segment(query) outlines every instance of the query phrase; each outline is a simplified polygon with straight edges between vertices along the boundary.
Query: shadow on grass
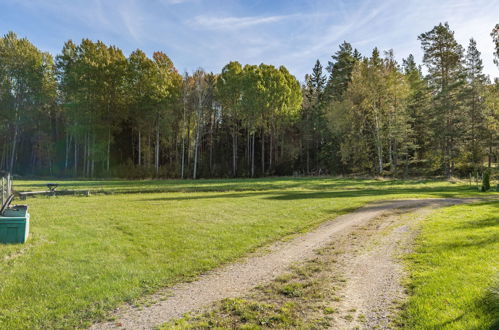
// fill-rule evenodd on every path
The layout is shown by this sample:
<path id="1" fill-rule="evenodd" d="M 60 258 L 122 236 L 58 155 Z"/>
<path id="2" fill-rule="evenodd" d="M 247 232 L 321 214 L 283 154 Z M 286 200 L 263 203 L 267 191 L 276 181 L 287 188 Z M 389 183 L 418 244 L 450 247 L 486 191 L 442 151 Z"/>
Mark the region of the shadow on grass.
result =
<path id="1" fill-rule="evenodd" d="M 135 193 L 186 192 L 214 192 L 247 191 L 287 190 L 297 188 L 313 190 L 328 190 L 342 188 L 355 190 L 367 185 L 382 188 L 406 184 L 419 185 L 436 182 L 432 180 L 389 180 L 379 181 L 372 179 L 329 178 L 321 177 L 317 178 L 305 177 L 276 177 L 274 178 L 218 179 L 184 180 L 107 180 L 97 181 L 59 180 L 54 180 L 60 185 L 60 189 L 70 188 L 81 189 L 88 189 L 95 192 Z M 51 181 L 33 182 L 28 182 L 24 185 L 22 181 L 18 181 L 15 188 L 20 191 L 24 191 L 23 188 L 46 188 L 46 183 Z"/>
<path id="2" fill-rule="evenodd" d="M 474 238 L 472 241 L 464 241 L 449 243 L 443 243 L 436 245 L 432 248 L 435 252 L 451 250 L 460 249 L 466 249 L 472 247 L 485 247 L 489 245 L 497 243 L 498 238 L 493 235 L 487 238 L 479 239 Z"/>
<path id="3" fill-rule="evenodd" d="M 489 315 L 493 321 L 491 325 L 490 329 L 499 329 L 499 277 L 497 277 L 494 285 L 488 289 L 484 297 L 477 302 L 477 306 L 481 309 L 484 314 Z"/>
<path id="4" fill-rule="evenodd" d="M 499 216 L 495 217 L 491 217 L 477 221 L 471 222 L 466 223 L 454 229 L 455 230 L 467 229 L 472 228 L 482 228 L 499 226 Z M 499 211 L 498 209 L 498 213 L 499 215 Z"/>
<path id="5" fill-rule="evenodd" d="M 186 196 L 176 196 L 172 197 L 168 196 L 162 197 L 141 199 L 140 201 L 171 201 L 192 200 L 215 199 L 240 198 L 251 197 L 259 197 L 271 200 L 286 201 L 293 200 L 316 199 L 345 198 L 366 197 L 383 195 L 384 196 L 407 195 L 426 194 L 436 198 L 444 198 L 453 197 L 459 194 L 472 192 L 466 187 L 458 187 L 451 189 L 436 186 L 438 187 L 406 188 L 400 188 L 392 187 L 388 189 L 366 189 L 358 188 L 330 191 L 322 191 L 325 190 L 306 192 L 289 190 L 281 191 L 276 190 L 268 191 L 246 191 L 239 193 L 221 193 L 210 195 L 206 195 L 194 196 L 190 195 Z"/>
<path id="6" fill-rule="evenodd" d="M 499 286 L 496 285 L 488 289 L 485 295 L 477 299 L 472 303 L 473 307 L 478 309 L 483 316 L 490 320 L 490 324 L 482 324 L 478 327 L 470 328 L 468 329 L 499 329 Z M 434 329 L 452 328 L 461 328 L 464 326 L 460 323 L 463 319 L 470 318 L 474 318 L 476 313 L 471 307 L 471 310 L 465 310 L 457 317 L 435 324 Z"/>

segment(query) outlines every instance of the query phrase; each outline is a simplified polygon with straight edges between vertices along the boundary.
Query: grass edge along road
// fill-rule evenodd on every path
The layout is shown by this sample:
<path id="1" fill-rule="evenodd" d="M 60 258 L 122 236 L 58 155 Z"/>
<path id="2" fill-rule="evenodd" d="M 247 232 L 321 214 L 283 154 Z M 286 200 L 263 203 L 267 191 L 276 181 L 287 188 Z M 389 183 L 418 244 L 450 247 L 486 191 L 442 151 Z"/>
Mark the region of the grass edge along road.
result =
<path id="1" fill-rule="evenodd" d="M 76 197 L 36 198 L 27 200 L 32 216 L 31 237 L 26 245 L 0 246 L 0 327 L 12 329 L 21 328 L 42 328 L 85 327 L 92 321 L 100 320 L 111 310 L 124 302 L 133 302 L 143 295 L 190 278 L 238 258 L 268 243 L 311 228 L 372 201 L 385 199 L 425 197 L 458 197 L 483 196 L 463 183 L 454 184 L 441 181 L 389 181 L 319 178 L 273 178 L 250 180 L 209 180 L 199 183 L 204 192 L 188 192 L 197 188 L 196 181 L 176 182 L 170 187 L 170 182 L 140 181 L 136 192 L 144 191 L 143 185 L 152 186 L 157 185 L 160 189 L 180 191 L 163 193 L 100 195 L 89 197 Z M 134 186 L 137 182 L 118 181 L 108 187 Z"/>
<path id="2" fill-rule="evenodd" d="M 410 274 L 407 284 L 410 293 L 410 297 L 405 306 L 400 319 L 400 325 L 406 328 L 415 329 L 497 329 L 499 325 L 499 283 L 497 258 L 499 250 L 499 200 L 459 205 L 437 211 L 420 224 L 421 232 L 416 240 L 414 252 L 406 257 L 407 268 Z"/>

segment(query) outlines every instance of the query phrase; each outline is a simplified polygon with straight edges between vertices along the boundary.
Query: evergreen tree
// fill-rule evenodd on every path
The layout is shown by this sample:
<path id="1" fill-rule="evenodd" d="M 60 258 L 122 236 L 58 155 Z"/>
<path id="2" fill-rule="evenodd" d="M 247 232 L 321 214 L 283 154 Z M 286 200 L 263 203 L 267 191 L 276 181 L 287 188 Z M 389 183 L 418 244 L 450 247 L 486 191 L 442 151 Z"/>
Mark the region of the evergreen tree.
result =
<path id="1" fill-rule="evenodd" d="M 429 122 L 432 126 L 435 142 L 434 146 L 435 150 L 440 150 L 440 154 L 434 154 L 439 166 L 447 177 L 452 176 L 455 166 L 455 162 L 458 155 L 463 128 L 463 119 L 461 115 L 462 107 L 460 101 L 463 82 L 463 49 L 454 38 L 454 32 L 450 30 L 449 25 L 446 23 L 435 26 L 431 31 L 421 34 L 418 38 L 421 42 L 424 53 L 423 61 L 428 69 L 428 80 L 434 96 L 433 99 L 431 119 Z"/>
<path id="2" fill-rule="evenodd" d="M 465 67 L 467 83 L 465 87 L 464 100 L 467 115 L 466 130 L 466 139 L 465 154 L 475 171 L 481 166 L 483 155 L 482 141 L 485 130 L 484 105 L 484 97 L 485 87 L 487 83 L 487 79 L 483 72 L 483 65 L 480 57 L 480 53 L 476 47 L 475 39 L 471 39 L 467 51 L 465 59 Z"/>
<path id="3" fill-rule="evenodd" d="M 345 41 L 339 46 L 339 50 L 332 56 L 333 61 L 328 62 L 327 71 L 330 73 L 326 89 L 326 96 L 330 99 L 337 101 L 341 100 L 342 95 L 346 90 L 350 81 L 352 71 L 355 64 L 360 58 L 360 54 L 357 50 L 353 50 L 351 44 Z"/>
<path id="4" fill-rule="evenodd" d="M 495 50 L 494 55 L 494 62 L 499 68 L 499 24 L 496 24 L 491 33 L 492 38 L 494 43 Z"/>
<path id="5" fill-rule="evenodd" d="M 485 124 L 484 135 L 484 145 L 488 159 L 488 168 L 492 168 L 492 162 L 499 162 L 499 79 L 496 79 L 495 83 L 487 86 L 485 93 L 485 105 L 484 120 Z"/>
<path id="6" fill-rule="evenodd" d="M 321 150 L 324 144 L 327 132 L 327 128 L 324 124 L 323 97 L 326 80 L 321 63 L 317 60 L 311 74 L 305 76 L 306 84 L 303 89 L 303 103 L 301 113 L 301 124 L 303 151 L 304 156 L 306 173 L 310 174 L 312 165 L 316 171 L 320 170 L 320 158 Z"/>
<path id="7" fill-rule="evenodd" d="M 430 128 L 427 124 L 431 115 L 430 113 L 431 99 L 431 92 L 427 85 L 422 73 L 421 67 L 417 65 L 412 54 L 410 54 L 407 59 L 403 60 L 404 73 L 409 85 L 409 93 L 407 103 L 407 112 L 409 116 L 409 123 L 411 126 L 413 144 L 411 146 L 406 164 L 406 169 L 405 173 L 407 176 L 410 163 L 414 165 L 413 168 L 419 171 L 426 167 L 427 157 L 430 150 L 431 138 L 430 140 L 431 132 Z M 422 174 L 420 171 L 418 174 Z"/>

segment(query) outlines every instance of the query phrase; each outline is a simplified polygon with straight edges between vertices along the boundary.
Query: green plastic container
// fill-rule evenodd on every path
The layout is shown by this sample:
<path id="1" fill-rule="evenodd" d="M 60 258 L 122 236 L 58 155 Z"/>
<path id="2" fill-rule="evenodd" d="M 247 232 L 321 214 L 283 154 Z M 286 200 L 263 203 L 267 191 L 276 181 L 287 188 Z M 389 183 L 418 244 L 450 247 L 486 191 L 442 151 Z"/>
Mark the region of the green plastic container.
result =
<path id="1" fill-rule="evenodd" d="M 30 216 L 26 205 L 16 205 L 6 209 L 0 216 L 0 243 L 8 244 L 23 243 L 27 240 L 29 232 L 29 220 Z"/>

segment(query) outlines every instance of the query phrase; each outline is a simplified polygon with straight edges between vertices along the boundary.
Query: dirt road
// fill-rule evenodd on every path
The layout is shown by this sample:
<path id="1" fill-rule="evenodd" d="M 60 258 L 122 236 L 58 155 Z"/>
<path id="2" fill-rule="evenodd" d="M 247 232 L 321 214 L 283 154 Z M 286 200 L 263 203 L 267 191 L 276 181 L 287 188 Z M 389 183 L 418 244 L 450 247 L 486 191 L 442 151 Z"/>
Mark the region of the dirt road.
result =
<path id="1" fill-rule="evenodd" d="M 407 208 L 415 209 L 447 206 L 464 202 L 459 199 L 419 199 L 378 202 L 324 223 L 312 231 L 288 241 L 276 243 L 265 249 L 266 253 L 246 258 L 234 263 L 207 273 L 194 282 L 180 284 L 149 297 L 157 302 L 146 308 L 135 308 L 131 306 L 123 306 L 113 314 L 115 321 L 95 324 L 90 329 L 151 329 L 169 320 L 180 317 L 185 313 L 203 308 L 223 298 L 241 296 L 256 286 L 270 281 L 283 272 L 294 263 L 312 258 L 316 250 L 351 232 L 356 228 L 395 210 Z M 400 226 L 399 233 L 388 235 L 381 244 L 381 248 L 367 254 L 357 256 L 345 271 L 352 280 L 348 282 L 345 288 L 341 309 L 345 311 L 355 310 L 357 314 L 363 313 L 367 321 L 382 327 L 386 326 L 383 320 L 383 308 L 387 308 L 383 301 L 391 300 L 401 288 L 397 285 L 400 274 L 399 266 L 391 261 L 390 257 L 393 253 L 396 245 L 404 243 L 404 228 Z M 339 321 L 340 328 L 349 328 L 353 324 Z M 369 312 L 377 305 L 382 312 Z M 382 298 L 385 293 L 388 298 Z"/>

